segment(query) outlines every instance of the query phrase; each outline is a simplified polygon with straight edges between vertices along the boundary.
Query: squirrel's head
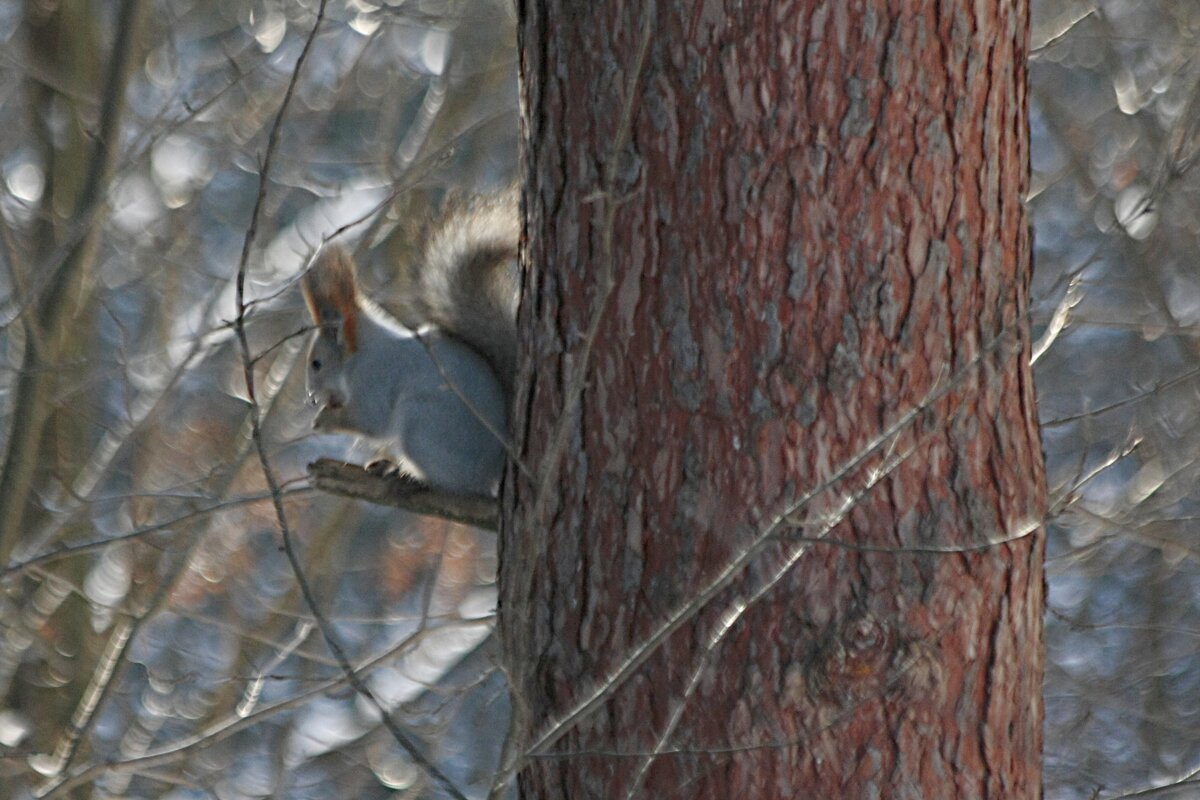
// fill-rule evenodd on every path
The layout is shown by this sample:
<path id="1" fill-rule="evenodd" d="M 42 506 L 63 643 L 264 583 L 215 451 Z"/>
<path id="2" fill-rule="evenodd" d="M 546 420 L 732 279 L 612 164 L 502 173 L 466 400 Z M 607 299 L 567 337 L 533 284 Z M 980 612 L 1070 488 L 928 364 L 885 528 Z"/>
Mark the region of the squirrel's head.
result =
<path id="1" fill-rule="evenodd" d="M 319 409 L 313 427 L 324 430 L 335 430 L 343 426 L 346 407 L 351 403 L 346 365 L 357 349 L 357 337 L 360 306 L 354 261 L 348 252 L 339 247 L 325 247 L 319 251 L 302 280 L 303 293 L 311 315 L 317 326 L 317 333 L 310 347 L 306 372 L 309 401 Z"/>

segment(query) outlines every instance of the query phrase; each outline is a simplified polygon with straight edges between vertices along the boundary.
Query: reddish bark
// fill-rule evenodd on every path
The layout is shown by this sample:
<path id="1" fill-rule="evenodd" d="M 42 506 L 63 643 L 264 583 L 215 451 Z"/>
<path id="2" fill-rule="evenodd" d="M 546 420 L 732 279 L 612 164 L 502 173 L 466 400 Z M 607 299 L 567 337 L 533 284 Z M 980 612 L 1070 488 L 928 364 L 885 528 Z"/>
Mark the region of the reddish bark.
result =
<path id="1" fill-rule="evenodd" d="M 1042 466 L 1028 356 L 1029 235 L 1022 200 L 1028 169 L 1026 77 L 1027 2 L 996 0 L 969 4 L 928 0 L 648 2 L 525 0 L 520 27 L 526 157 L 527 263 L 534 263 L 521 312 L 528 353 L 517 423 L 517 450 L 527 471 L 512 471 L 506 483 L 501 576 L 502 626 L 529 758 L 519 777 L 525 797 L 754 797 L 1020 798 L 1040 795 L 1042 639 Z M 625 675 L 620 666 L 725 568 L 749 550 L 755 557 Z M 763 541 L 773 518 L 790 510 L 793 526 Z M 602 700 L 559 729 L 554 723 L 598 694 Z M 588 334 L 596 308 L 603 309 L 589 352 Z M 821 520 L 853 506 L 832 529 Z"/>

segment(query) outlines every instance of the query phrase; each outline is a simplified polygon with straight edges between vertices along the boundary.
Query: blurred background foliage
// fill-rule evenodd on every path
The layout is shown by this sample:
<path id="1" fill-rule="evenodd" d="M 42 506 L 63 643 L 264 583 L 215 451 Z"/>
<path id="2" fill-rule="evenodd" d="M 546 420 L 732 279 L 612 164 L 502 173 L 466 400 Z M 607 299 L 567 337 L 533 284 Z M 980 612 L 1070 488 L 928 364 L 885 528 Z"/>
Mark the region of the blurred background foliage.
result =
<path id="1" fill-rule="evenodd" d="M 253 447 L 242 368 L 232 331 L 234 284 L 272 125 L 319 6 L 318 0 L 6 0 L 0 11 L 0 397 L 3 473 L 0 489 L 0 674 L 0 795 L 91 797 L 430 797 L 442 795 L 345 683 L 295 586 Z M 473 797 L 487 790 L 507 723 L 507 700 L 491 654 L 495 536 L 305 490 L 304 466 L 317 455 L 358 455 L 351 440 L 313 434 L 302 381 L 307 320 L 294 279 L 321 238 L 348 224 L 374 297 L 387 303 L 392 261 L 413 256 L 446 195 L 499 189 L 514 180 L 516 162 L 515 18 L 507 0 L 331 0 L 282 125 L 267 184 L 264 214 L 249 258 L 249 333 L 269 453 L 288 493 L 288 510 L 317 599 L 369 686 L 447 776 Z"/>
<path id="2" fill-rule="evenodd" d="M 1046 796 L 1053 798 L 1108 798 L 1160 786 L 1154 797 L 1200 797 L 1200 655 L 1200 490 L 1200 278 L 1197 234 L 1200 230 L 1200 175 L 1192 167 L 1200 145 L 1200 3 L 1138 0 L 1071 2 L 1035 1 L 1031 77 L 1032 184 L 1029 201 L 1035 228 L 1033 327 L 1048 347 L 1034 364 L 1052 507 L 1049 513 L 1046 708 Z"/>
<path id="3" fill-rule="evenodd" d="M 0 778 L 8 796 L 223 798 L 443 797 L 347 686 L 295 588 L 252 446 L 241 366 L 232 335 L 233 283 L 255 200 L 269 131 L 320 3 L 315 0 L 0 0 L 0 564 Z M 1029 201 L 1037 233 L 1032 325 L 1039 340 L 1036 368 L 1051 496 L 1048 548 L 1046 790 L 1048 798 L 1109 798 L 1162 786 L 1153 796 L 1193 796 L 1200 759 L 1200 573 L 1197 563 L 1200 455 L 1200 276 L 1195 267 L 1200 194 L 1193 165 L 1200 127 L 1200 4 L 1158 0 L 1035 0 L 1031 84 L 1033 178 Z M 250 334 L 269 448 L 319 601 L 373 689 L 468 797 L 485 794 L 509 713 L 490 638 L 496 549 L 493 535 L 321 495 L 304 488 L 304 465 L 318 455 L 361 455 L 350 440 L 310 436 L 301 357 L 306 323 L 294 279 L 320 238 L 349 223 L 375 297 L 388 302 L 395 260 L 416 257 L 424 233 L 448 195 L 500 189 L 516 177 L 515 17 L 509 0 L 332 0 L 286 116 L 267 185 L 265 216 L 250 253 Z"/>

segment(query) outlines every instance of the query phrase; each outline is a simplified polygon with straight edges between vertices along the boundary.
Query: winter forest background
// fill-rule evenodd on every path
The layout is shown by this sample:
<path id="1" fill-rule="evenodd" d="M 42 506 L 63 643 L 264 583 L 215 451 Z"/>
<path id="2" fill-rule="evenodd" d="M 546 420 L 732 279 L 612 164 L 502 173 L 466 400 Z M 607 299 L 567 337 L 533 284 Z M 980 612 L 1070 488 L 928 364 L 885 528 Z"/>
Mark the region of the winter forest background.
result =
<path id="1" fill-rule="evenodd" d="M 469 797 L 486 795 L 507 721 L 507 697 L 494 659 L 495 537 L 306 489 L 305 465 L 319 455 L 345 455 L 352 441 L 312 436 L 303 388 L 304 313 L 294 278 L 320 237 L 350 223 L 376 296 L 386 303 L 395 278 L 388 264 L 414 256 L 437 208 L 454 194 L 501 189 L 517 175 L 516 17 L 507 0 L 331 1 L 272 147 L 268 140 L 319 8 L 317 0 L 62 2 L 6 0 L 0 4 L 0 583 L 0 776 L 10 796 L 224 798 L 434 797 L 440 792 L 347 684 L 305 605 L 280 542 L 253 440 L 234 321 L 235 284 L 269 149 L 269 181 L 248 258 L 249 337 L 265 439 L 315 596 L 373 691 L 434 762 Z M 1167 1 L 1033 2 L 1032 112 L 1035 364 L 1049 485 L 1045 788 L 1048 798 L 1108 798 L 1188 779 L 1200 766 L 1200 575 L 1199 564 L 1200 276 L 1196 263 L 1200 189 L 1193 166 L 1200 127 L 1200 5 Z M 22 371 L 29 349 L 65 369 Z"/>

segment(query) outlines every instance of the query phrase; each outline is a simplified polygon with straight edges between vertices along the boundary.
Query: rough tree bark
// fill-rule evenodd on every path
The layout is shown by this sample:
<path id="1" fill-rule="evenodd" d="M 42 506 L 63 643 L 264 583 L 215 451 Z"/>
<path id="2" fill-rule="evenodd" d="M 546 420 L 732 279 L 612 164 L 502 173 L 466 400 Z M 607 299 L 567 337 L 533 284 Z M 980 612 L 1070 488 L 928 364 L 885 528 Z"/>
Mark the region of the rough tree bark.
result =
<path id="1" fill-rule="evenodd" d="M 1022 798 L 1040 794 L 1044 485 L 1028 356 L 1029 232 L 1022 202 L 1028 171 L 1025 0 L 855 2 L 524 0 L 520 15 L 528 266 L 522 322 L 527 349 L 515 436 L 521 465 L 506 481 L 502 526 L 501 621 L 518 720 L 511 754 L 524 797 L 754 797 Z"/>

